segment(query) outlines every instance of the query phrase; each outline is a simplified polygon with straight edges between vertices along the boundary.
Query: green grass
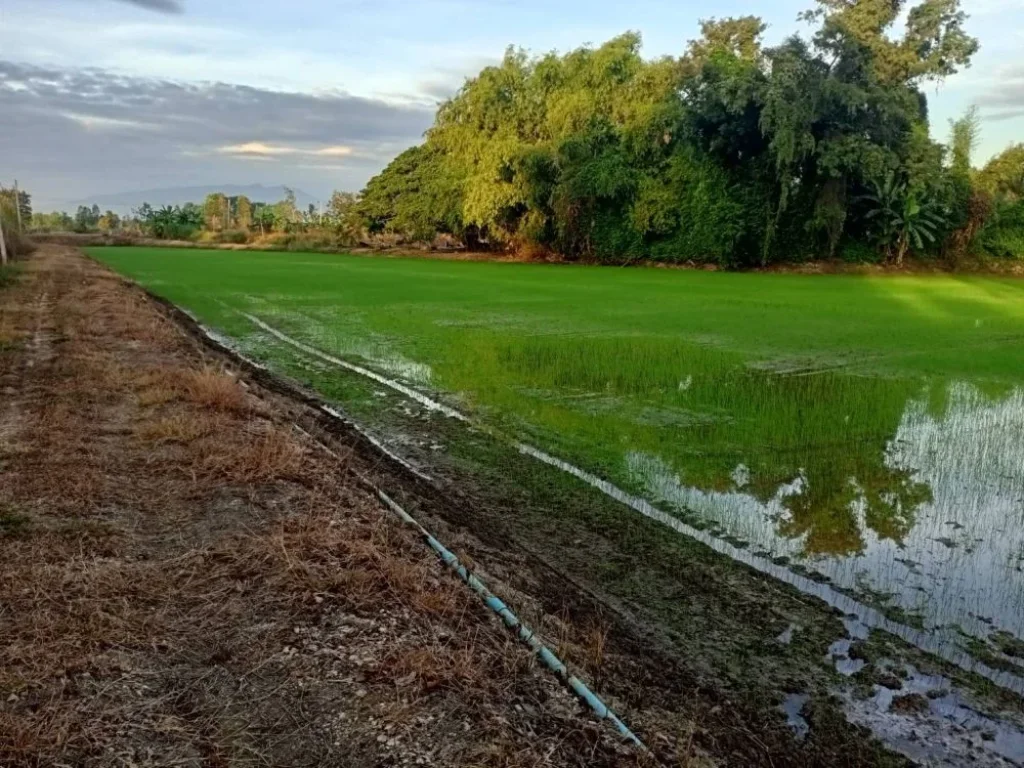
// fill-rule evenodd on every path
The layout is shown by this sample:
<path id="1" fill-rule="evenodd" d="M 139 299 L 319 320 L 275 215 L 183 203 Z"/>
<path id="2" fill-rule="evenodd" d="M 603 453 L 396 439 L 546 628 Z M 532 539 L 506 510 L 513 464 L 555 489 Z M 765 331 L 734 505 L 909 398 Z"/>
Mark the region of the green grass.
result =
<path id="1" fill-rule="evenodd" d="M 13 283 L 20 272 L 19 266 L 12 264 L 7 264 L 9 265 L 0 267 L 0 288 L 2 288 Z"/>
<path id="2" fill-rule="evenodd" d="M 132 248 L 92 248 L 89 253 L 198 315 L 203 322 L 241 340 L 246 350 L 283 370 L 306 378 L 368 420 L 389 427 L 373 389 L 335 371 L 313 371 L 289 349 L 261 333 L 235 311 L 241 309 L 318 348 L 450 397 L 498 430 L 530 441 L 640 493 L 670 499 L 686 487 L 678 513 L 709 517 L 725 532 L 767 547 L 765 536 L 780 544 L 775 554 L 848 556 L 867 552 L 871 540 L 904 544 L 936 497 L 936 485 L 887 455 L 896 435 L 909 419 L 943 421 L 968 392 L 976 412 L 1006 402 L 1024 381 L 1024 281 L 975 277 L 890 277 L 712 273 L 691 271 L 526 265 L 328 255 Z M 715 495 L 741 492 L 774 512 L 770 520 L 719 503 Z M 966 418 L 955 428 L 1004 434 Z M 780 488 L 802 482 L 802 492 L 780 497 Z M 1012 434 L 992 454 L 1014 449 Z M 884 579 L 873 588 L 894 591 Z"/>

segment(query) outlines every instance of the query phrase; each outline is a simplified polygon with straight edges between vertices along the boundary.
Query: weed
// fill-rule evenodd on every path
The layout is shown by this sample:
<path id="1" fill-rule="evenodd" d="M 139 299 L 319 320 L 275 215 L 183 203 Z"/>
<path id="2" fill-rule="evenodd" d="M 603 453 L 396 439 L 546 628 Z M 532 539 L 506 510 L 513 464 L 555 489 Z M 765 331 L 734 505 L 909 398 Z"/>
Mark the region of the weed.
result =
<path id="1" fill-rule="evenodd" d="M 208 417 L 186 413 L 182 413 L 144 424 L 138 431 L 139 437 L 144 441 L 156 443 L 189 443 L 199 438 L 207 436 L 216 430 L 218 423 L 215 419 Z"/>
<path id="2" fill-rule="evenodd" d="M 31 520 L 28 516 L 17 511 L 14 507 L 4 504 L 0 504 L 0 537 L 11 537 L 24 535 L 29 531 Z"/>
<path id="3" fill-rule="evenodd" d="M 210 409 L 239 413 L 249 412 L 250 408 L 245 392 L 234 377 L 212 368 L 207 368 L 200 371 L 191 371 L 186 373 L 181 380 L 181 387 L 185 396 L 189 401 Z"/>

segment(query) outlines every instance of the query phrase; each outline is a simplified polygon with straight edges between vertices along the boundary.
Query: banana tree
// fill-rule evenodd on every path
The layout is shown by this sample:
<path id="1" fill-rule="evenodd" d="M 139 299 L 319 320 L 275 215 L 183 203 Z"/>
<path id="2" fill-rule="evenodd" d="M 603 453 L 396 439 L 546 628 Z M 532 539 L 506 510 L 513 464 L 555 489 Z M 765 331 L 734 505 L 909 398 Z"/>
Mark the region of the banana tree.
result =
<path id="1" fill-rule="evenodd" d="M 885 250 L 888 259 L 897 266 L 902 266 L 911 247 L 921 251 L 927 243 L 935 243 L 938 231 L 945 223 L 937 206 L 921 196 L 917 190 L 908 187 L 905 182 L 897 180 L 891 172 L 882 183 L 874 182 L 872 191 L 861 198 L 872 206 L 864 217 L 876 225 L 876 239 Z"/>

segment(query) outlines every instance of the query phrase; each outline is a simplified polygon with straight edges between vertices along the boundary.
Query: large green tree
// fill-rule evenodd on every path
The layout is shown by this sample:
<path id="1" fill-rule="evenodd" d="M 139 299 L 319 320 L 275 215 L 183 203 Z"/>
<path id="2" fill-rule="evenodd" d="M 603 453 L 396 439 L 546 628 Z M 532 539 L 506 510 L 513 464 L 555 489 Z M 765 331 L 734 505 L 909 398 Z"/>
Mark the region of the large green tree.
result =
<path id="1" fill-rule="evenodd" d="M 818 25 L 808 39 L 795 36 L 770 49 L 763 46 L 764 23 L 754 16 L 703 21 L 700 35 L 679 58 L 643 59 L 639 34 L 628 33 L 597 47 L 535 57 L 510 47 L 499 65 L 487 67 L 441 107 L 423 145 L 404 152 L 365 188 L 359 208 L 369 228 L 426 240 L 439 231 L 500 247 L 551 250 L 567 256 L 620 261 L 636 258 L 710 261 L 728 265 L 761 264 L 776 260 L 835 255 L 847 241 L 868 240 L 885 246 L 875 228 L 869 193 L 891 175 L 921 205 L 938 211 L 955 203 L 945 147 L 929 137 L 927 103 L 921 84 L 947 77 L 969 63 L 978 43 L 965 33 L 959 0 L 821 0 L 804 16 Z M 951 215 L 945 230 L 959 226 Z"/>

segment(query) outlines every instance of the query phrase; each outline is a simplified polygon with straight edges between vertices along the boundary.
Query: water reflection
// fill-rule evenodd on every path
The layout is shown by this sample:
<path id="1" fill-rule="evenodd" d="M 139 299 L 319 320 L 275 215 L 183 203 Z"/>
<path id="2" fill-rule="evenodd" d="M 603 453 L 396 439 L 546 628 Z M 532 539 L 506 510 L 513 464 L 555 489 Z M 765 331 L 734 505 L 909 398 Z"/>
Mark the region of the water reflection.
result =
<path id="1" fill-rule="evenodd" d="M 958 627 L 975 636 L 986 636 L 994 627 L 1024 637 L 1024 391 L 1016 389 L 999 396 L 988 396 L 973 385 L 963 382 L 922 391 L 907 399 L 892 435 L 876 452 L 877 462 L 828 452 L 795 469 L 785 482 L 758 483 L 756 470 L 734 468 L 730 489 L 708 490 L 687 482 L 687 470 L 651 452 L 633 451 L 626 456 L 628 471 L 649 496 L 713 523 L 725 534 L 745 540 L 753 548 L 800 561 L 842 587 L 873 593 L 922 620 L 926 627 Z M 848 446 L 847 453 L 858 453 L 856 446 Z M 745 482 L 735 482 L 737 471 Z"/>

